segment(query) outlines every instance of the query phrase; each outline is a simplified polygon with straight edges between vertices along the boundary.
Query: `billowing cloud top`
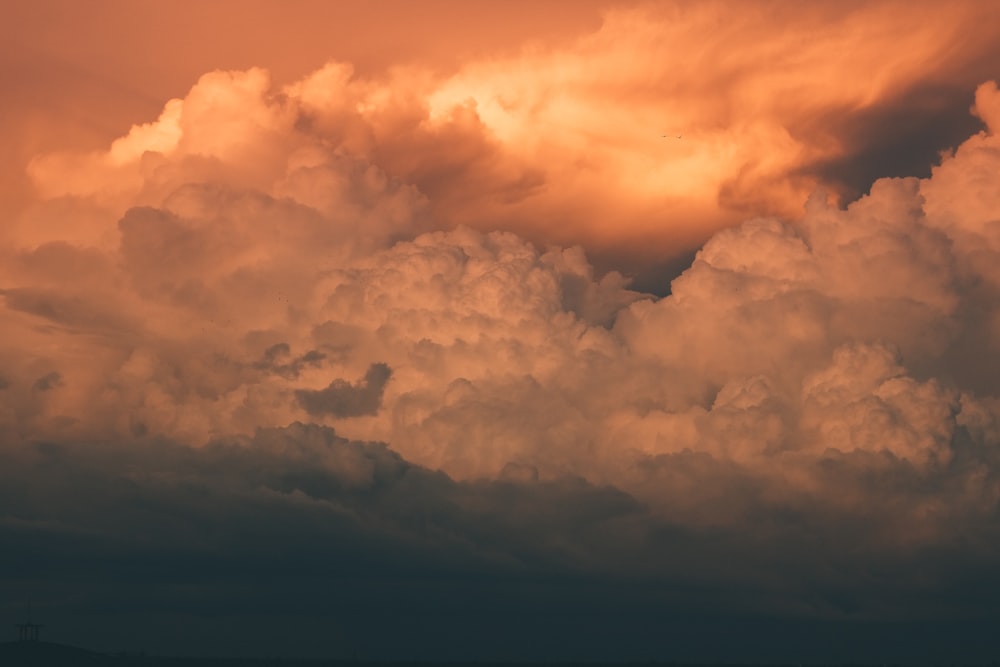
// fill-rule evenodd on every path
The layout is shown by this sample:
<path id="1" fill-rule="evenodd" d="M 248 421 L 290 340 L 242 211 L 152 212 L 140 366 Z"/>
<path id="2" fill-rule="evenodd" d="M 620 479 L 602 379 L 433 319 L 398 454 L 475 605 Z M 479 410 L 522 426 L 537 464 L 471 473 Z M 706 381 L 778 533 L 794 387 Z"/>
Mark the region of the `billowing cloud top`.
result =
<path id="1" fill-rule="evenodd" d="M 321 561 L 358 573 L 371 558 L 399 577 L 442 570 L 494 577 L 577 576 L 667 582 L 673 607 L 861 621 L 987 615 L 989 605 L 967 595 L 969 571 L 995 589 L 1000 487 L 1000 317 L 1000 93 L 992 81 L 978 86 L 973 111 L 984 128 L 941 157 L 928 178 L 884 178 L 846 208 L 818 189 L 820 167 L 855 149 L 822 132 L 825 114 L 914 90 L 926 59 L 942 57 L 969 13 L 899 19 L 908 42 L 867 76 L 833 86 L 792 76 L 800 67 L 821 73 L 829 50 L 858 41 L 830 77 L 869 63 L 868 27 L 887 5 L 861 6 L 816 41 L 799 34 L 794 48 L 750 39 L 769 12 L 741 14 L 742 27 L 700 46 L 691 39 L 721 21 L 718 6 L 701 5 L 682 14 L 656 11 L 611 13 L 601 30 L 568 50 L 471 65 L 445 81 L 409 69 L 367 79 L 334 62 L 288 87 L 273 87 L 264 69 L 211 72 L 149 124 L 137 125 L 103 152 L 41 154 L 27 167 L 40 199 L 8 227 L 0 255 L 0 424 L 4 507 L 0 524 L 15 562 L 56 544 L 103 564 L 115 551 L 151 570 L 160 611 L 173 593 L 155 568 L 165 548 L 192 564 L 186 578 L 232 557 L 255 573 L 268 558 L 284 559 L 331 587 Z M 622 226 L 627 244 L 642 239 L 666 255 L 720 226 L 663 297 L 632 290 L 620 272 L 596 272 L 583 248 L 534 243 L 570 239 L 601 244 Z M 709 114 L 691 101 L 706 96 L 684 69 L 735 52 L 698 85 L 721 92 Z M 92 595 L 58 572 L 55 558 L 30 576 Z M 789 16 L 803 30 L 831 7 Z M 208 585 L 202 592 L 209 607 L 228 593 Z M 746 210 L 769 214 L 731 225 Z M 755 58 L 775 63 L 766 70 L 747 65 Z"/>
<path id="2" fill-rule="evenodd" d="M 136 127 L 99 159 L 65 154 L 36 159 L 31 168 L 36 186 L 46 195 L 97 193 L 120 204 L 160 199 L 177 179 L 212 178 L 214 160 L 230 165 L 225 180 L 318 204 L 308 195 L 309 182 L 292 174 L 318 159 L 306 149 L 317 143 L 343 157 L 377 165 L 386 176 L 420 189 L 436 227 L 471 226 L 487 232 L 501 227 L 541 243 L 582 244 L 606 262 L 624 255 L 647 266 L 695 249 L 714 231 L 756 215 L 802 216 L 802 203 L 820 182 L 833 194 L 854 199 L 878 176 L 922 174 L 939 150 L 953 146 L 974 130 L 966 113 L 974 85 L 1000 75 L 995 64 L 1000 21 L 986 3 L 866 3 L 827 5 L 760 2 L 733 4 L 713 2 L 609 7 L 598 30 L 552 46 L 537 45 L 491 58 L 472 59 L 445 75 L 414 58 L 393 68 L 355 74 L 351 65 L 334 63 L 295 83 L 271 87 L 266 71 L 207 74 L 184 99 L 168 103 L 158 121 Z M 166 156 L 172 167 L 164 167 L 146 152 Z"/>

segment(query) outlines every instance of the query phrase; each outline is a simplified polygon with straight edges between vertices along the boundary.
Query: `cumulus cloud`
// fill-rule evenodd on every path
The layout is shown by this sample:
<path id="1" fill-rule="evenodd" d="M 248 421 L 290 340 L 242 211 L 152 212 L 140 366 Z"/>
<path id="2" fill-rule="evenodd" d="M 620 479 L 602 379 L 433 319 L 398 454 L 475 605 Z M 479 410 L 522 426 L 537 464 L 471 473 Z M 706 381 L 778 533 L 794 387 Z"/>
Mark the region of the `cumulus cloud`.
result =
<path id="1" fill-rule="evenodd" d="M 138 554 L 143 540 L 159 548 L 177 542 L 200 564 L 241 553 L 256 568 L 281 544 L 297 555 L 287 562 L 320 571 L 321 556 L 357 569 L 369 557 L 402 567 L 393 555 L 478 572 L 694 579 L 711 596 L 732 583 L 729 609 L 871 618 L 932 610 L 939 595 L 963 588 L 943 552 L 960 543 L 980 569 L 995 556 L 1000 418 L 997 345 L 1000 259 L 996 84 L 979 86 L 974 111 L 987 127 L 941 157 L 928 178 L 884 178 L 848 206 L 787 176 L 824 152 L 786 129 L 804 105 L 863 104 L 904 83 L 873 78 L 791 100 L 763 94 L 786 80 L 736 68 L 736 100 L 767 111 L 748 135 L 787 147 L 749 169 L 747 146 L 724 151 L 733 128 L 709 117 L 680 148 L 691 164 L 658 172 L 671 186 L 661 193 L 629 169 L 643 139 L 628 115 L 631 152 L 589 135 L 592 99 L 641 46 L 658 33 L 631 14 L 615 15 L 575 52 L 518 61 L 546 64 L 508 98 L 468 89 L 475 80 L 500 89 L 512 63 L 472 65 L 445 82 L 398 71 L 390 82 L 358 78 L 337 63 L 277 91 L 263 70 L 206 74 L 187 95 L 98 154 L 40 156 L 30 172 L 49 201 L 31 213 L 1 252 L 0 426 L 9 488 L 3 524 L 27 555 L 51 538 L 104 559 L 121 538 Z M 609 200 L 579 220 L 585 228 L 616 209 L 627 222 L 634 213 L 621 199 L 651 192 L 640 208 L 701 186 L 693 195 L 742 211 L 745 197 L 763 187 L 772 213 L 714 233 L 662 298 L 632 289 L 620 272 L 597 272 L 582 247 L 541 246 L 498 225 L 509 215 L 524 226 L 558 224 L 571 193 L 589 191 L 603 178 Z M 566 186 L 567 165 L 544 156 L 576 156 L 583 136 L 598 144 L 595 164 Z M 605 51 L 616 55 L 592 82 L 581 84 L 586 63 Z M 859 583 L 874 566 L 894 571 L 878 586 Z M 911 600 L 897 593 L 919 580 L 927 586 Z M 687 21 L 711 22 L 716 10 L 697 10 Z M 21 483 L 33 473 L 46 482 L 33 492 Z M 546 130 L 527 142 L 528 119 Z M 549 97 L 557 83 L 569 90 L 565 99 Z M 895 73 L 912 66 L 902 51 Z M 560 108 L 565 130 L 552 126 Z"/>
<path id="2" fill-rule="evenodd" d="M 87 197 L 124 209 L 113 227 L 118 245 L 108 247 L 106 234 L 47 240 L 10 252 L 4 296 L 12 336 L 10 365 L 29 387 L 56 372 L 61 379 L 59 396 L 33 398 L 24 409 L 21 427 L 66 435 L 165 434 L 193 442 L 304 418 L 347 420 L 341 427 L 357 437 L 385 440 L 412 460 L 463 477 L 491 476 L 525 466 L 543 478 L 571 473 L 610 483 L 631 484 L 631 459 L 696 449 L 749 465 L 790 452 L 884 450 L 920 466 L 947 463 L 960 394 L 992 396 L 969 352 L 969 341 L 988 345 L 995 323 L 981 313 L 993 296 L 987 239 L 990 183 L 966 172 L 987 167 L 992 128 L 968 140 L 926 179 L 884 179 L 844 210 L 819 193 L 809 199 L 803 219 L 760 218 L 715 235 L 662 299 L 628 290 L 626 279 L 613 272 L 599 278 L 580 248 L 542 250 L 511 233 L 470 230 L 422 232 L 425 200 L 418 186 L 389 176 L 367 158 L 318 141 L 317 126 L 343 132 L 372 88 L 340 66 L 331 66 L 274 97 L 262 71 L 210 74 L 151 126 L 138 126 L 99 160 L 143 171 L 140 162 L 155 164 L 129 193 L 91 190 Z M 256 107 L 226 134 L 200 142 L 198 133 L 250 104 Z M 39 330 L 66 349 L 14 359 Z M 986 83 L 978 92 L 976 113 L 989 121 L 996 90 Z M 983 202 L 965 211 L 955 202 Z M 899 421 L 902 431 L 879 431 Z"/>

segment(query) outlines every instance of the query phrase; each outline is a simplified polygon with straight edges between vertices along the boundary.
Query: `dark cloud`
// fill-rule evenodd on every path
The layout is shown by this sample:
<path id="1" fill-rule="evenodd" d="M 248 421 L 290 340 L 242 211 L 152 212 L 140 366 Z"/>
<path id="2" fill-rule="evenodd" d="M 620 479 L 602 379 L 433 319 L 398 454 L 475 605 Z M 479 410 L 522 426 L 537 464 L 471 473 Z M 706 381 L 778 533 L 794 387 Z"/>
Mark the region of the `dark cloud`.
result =
<path id="1" fill-rule="evenodd" d="M 650 482 L 667 488 L 677 509 L 664 516 L 621 490 L 572 477 L 541 480 L 512 466 L 502 480 L 461 481 L 408 462 L 384 444 L 347 441 L 327 427 L 300 423 L 219 440 L 198 448 L 162 441 L 107 443 L 25 443 L 0 468 L 0 583 L 5 617 L 13 617 L 28 594 L 49 638 L 107 648 L 174 654 L 206 651 L 257 656 L 276 650 L 296 655 L 380 658 L 418 657 L 581 658 L 588 649 L 604 657 L 677 659 L 708 655 L 726 659 L 815 657 L 813 642 L 833 631 L 841 633 L 840 656 L 852 659 L 946 655 L 940 636 L 916 637 L 901 645 L 897 636 L 936 623 L 955 639 L 993 617 L 1000 581 L 992 564 L 998 555 L 995 509 L 973 523 L 957 520 L 935 544 L 897 545 L 884 534 L 899 520 L 899 499 L 918 490 L 927 497 L 941 492 L 942 475 L 926 476 L 902 460 L 882 459 L 876 479 L 864 455 L 832 456 L 819 463 L 826 484 L 846 495 L 843 506 L 778 488 L 751 470 L 702 454 L 686 453 L 649 460 Z M 850 509 L 849 494 L 861 485 L 879 489 L 881 500 L 862 516 Z M 742 518 L 723 525 L 696 513 L 738 501 Z M 980 637 L 962 657 L 980 660 L 998 645 Z M 703 643 L 723 631 L 732 648 L 707 653 Z M 787 627 L 799 627 L 809 640 L 788 642 Z M 598 635 L 591 640 L 568 641 L 581 630 Z M 958 469 L 975 466 L 976 456 L 952 464 Z M 544 634 L 522 628 L 521 622 L 546 626 Z M 196 633 L 190 624 L 202 623 L 214 633 Z M 255 629 L 267 623 L 272 630 L 258 638 Z M 329 630 L 315 637 L 318 622 Z"/>
<path id="2" fill-rule="evenodd" d="M 276 343 L 265 350 L 260 361 L 254 363 L 254 368 L 278 375 L 287 379 L 298 379 L 305 367 L 319 367 L 328 356 L 317 350 L 311 350 L 300 356 L 292 358 L 290 346 L 286 343 Z"/>
<path id="3" fill-rule="evenodd" d="M 942 85 L 918 86 L 881 103 L 854 111 L 845 110 L 831 117 L 824 117 L 821 122 L 844 142 L 845 148 L 842 155 L 803 167 L 799 173 L 816 176 L 840 195 L 845 203 L 856 199 L 865 193 L 877 179 L 885 177 L 930 177 L 930 165 L 936 163 L 941 152 L 949 150 L 980 129 L 981 123 L 967 112 L 973 101 L 971 86 Z M 1000 76 L 998 70 L 973 79 L 969 83 Z"/>
<path id="4" fill-rule="evenodd" d="M 386 363 L 374 363 L 369 368 L 362 380 L 353 384 L 342 379 L 335 379 L 326 388 L 319 390 L 296 390 L 295 395 L 298 402 L 310 415 L 319 416 L 327 415 L 337 418 L 353 417 L 376 414 L 381 406 L 384 389 L 393 372 Z"/>
<path id="5" fill-rule="evenodd" d="M 35 391 L 42 392 L 46 392 L 63 385 L 63 381 L 62 376 L 59 372 L 53 371 L 39 378 L 33 383 L 32 388 Z"/>

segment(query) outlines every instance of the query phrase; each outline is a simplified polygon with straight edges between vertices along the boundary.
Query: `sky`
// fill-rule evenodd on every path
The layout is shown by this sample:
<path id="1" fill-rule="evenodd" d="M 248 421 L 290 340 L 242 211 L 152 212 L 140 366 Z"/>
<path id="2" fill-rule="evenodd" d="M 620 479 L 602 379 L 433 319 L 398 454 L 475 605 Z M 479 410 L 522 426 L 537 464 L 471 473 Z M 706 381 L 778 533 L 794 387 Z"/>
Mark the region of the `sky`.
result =
<path id="1" fill-rule="evenodd" d="M 22 622 L 29 604 L 47 639 L 90 647 L 173 655 L 441 660 L 679 660 L 743 662 L 994 662 L 1000 649 L 1000 325 L 1000 7 L 991 2 L 329 2 L 48 0 L 0 7 L 0 525 L 0 622 Z"/>

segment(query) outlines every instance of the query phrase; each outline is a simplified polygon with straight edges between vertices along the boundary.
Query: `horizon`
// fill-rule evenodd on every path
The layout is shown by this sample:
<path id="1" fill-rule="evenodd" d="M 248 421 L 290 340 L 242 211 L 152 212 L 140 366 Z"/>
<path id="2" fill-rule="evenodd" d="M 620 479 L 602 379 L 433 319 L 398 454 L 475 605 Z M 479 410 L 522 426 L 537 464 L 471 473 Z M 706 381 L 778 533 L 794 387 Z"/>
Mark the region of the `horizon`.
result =
<path id="1" fill-rule="evenodd" d="M 988 662 L 976 662 L 950 661 L 906 663 L 882 661 L 869 663 L 856 661 L 832 661 L 816 660 L 801 662 L 767 662 L 732 660 L 727 661 L 634 659 L 630 660 L 590 660 L 586 659 L 520 660 L 456 659 L 429 660 L 362 658 L 287 657 L 271 654 L 264 656 L 209 656 L 148 653 L 144 650 L 94 650 L 88 647 L 42 640 L 21 639 L 12 641 L 0 641 L 0 649 L 22 649 L 18 655 L 42 656 L 44 651 L 68 649 L 74 653 L 49 654 L 50 662 L 45 664 L 77 664 L 70 661 L 80 652 L 98 658 L 109 658 L 116 664 L 130 664 L 133 660 L 144 664 L 167 661 L 171 663 L 193 661 L 203 664 L 330 664 L 348 665 L 353 664 L 415 664 L 543 665 L 578 664 L 605 665 L 674 665 L 680 667 L 739 665 L 756 665 L 774 667 L 809 664 L 815 667 L 830 667 L 852 665 L 858 667 L 873 665 L 904 667 L 909 664 L 919 664 L 948 665 L 952 667 L 970 667 L 995 664 L 995 660 Z M 42 665 L 36 661 L 31 665 Z"/>

